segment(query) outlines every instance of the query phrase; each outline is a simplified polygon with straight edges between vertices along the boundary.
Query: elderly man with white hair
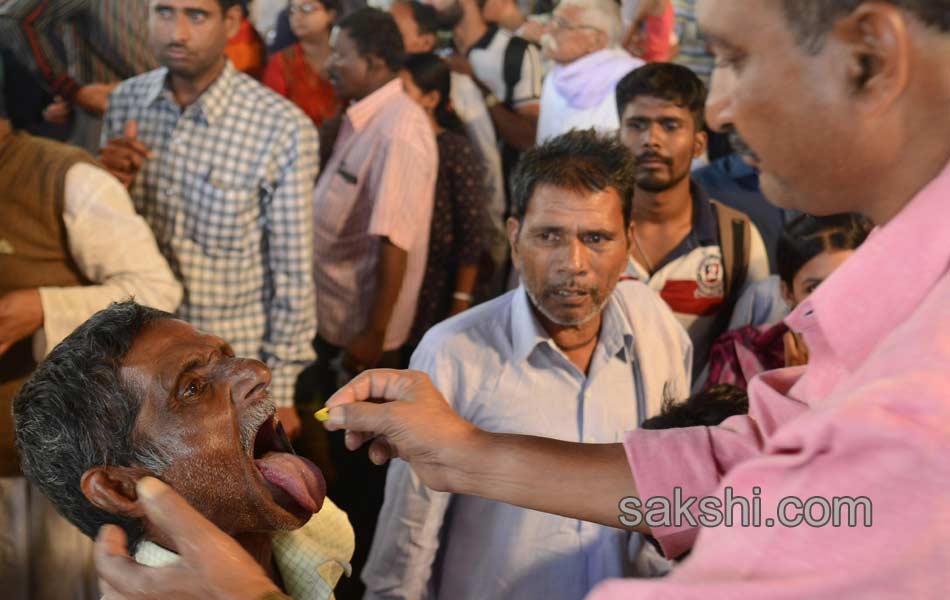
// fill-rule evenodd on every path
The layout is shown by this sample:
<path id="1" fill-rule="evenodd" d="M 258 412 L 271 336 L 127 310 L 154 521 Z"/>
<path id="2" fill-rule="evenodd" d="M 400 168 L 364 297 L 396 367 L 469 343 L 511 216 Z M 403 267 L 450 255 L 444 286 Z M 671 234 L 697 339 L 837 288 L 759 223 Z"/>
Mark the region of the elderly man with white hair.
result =
<path id="1" fill-rule="evenodd" d="M 616 84 L 623 76 L 644 63 L 618 47 L 623 32 L 619 6 L 614 0 L 563 0 L 558 6 L 542 39 L 543 56 L 556 63 L 544 80 L 541 98 L 537 137 L 538 144 L 574 128 L 583 129 L 591 127 L 610 134 L 620 128 L 614 92 Z"/>

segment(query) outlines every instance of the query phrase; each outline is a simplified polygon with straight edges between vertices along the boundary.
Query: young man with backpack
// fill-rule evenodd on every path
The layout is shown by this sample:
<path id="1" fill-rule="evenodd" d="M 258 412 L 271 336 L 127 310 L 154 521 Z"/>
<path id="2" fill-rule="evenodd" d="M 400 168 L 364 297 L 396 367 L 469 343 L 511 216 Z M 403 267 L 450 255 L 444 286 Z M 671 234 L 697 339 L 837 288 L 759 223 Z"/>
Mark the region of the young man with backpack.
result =
<path id="1" fill-rule="evenodd" d="M 620 140 L 634 153 L 638 170 L 631 225 L 632 249 L 627 276 L 644 282 L 662 296 L 689 334 L 694 346 L 694 374 L 702 372 L 711 342 L 726 328 L 736 301 L 745 285 L 769 277 L 769 263 L 761 235 L 745 214 L 713 200 L 690 177 L 691 161 L 705 152 L 707 135 L 704 131 L 703 110 L 707 90 L 698 77 L 686 67 L 668 63 L 651 63 L 631 72 L 617 84 L 616 93 L 620 123 Z"/>

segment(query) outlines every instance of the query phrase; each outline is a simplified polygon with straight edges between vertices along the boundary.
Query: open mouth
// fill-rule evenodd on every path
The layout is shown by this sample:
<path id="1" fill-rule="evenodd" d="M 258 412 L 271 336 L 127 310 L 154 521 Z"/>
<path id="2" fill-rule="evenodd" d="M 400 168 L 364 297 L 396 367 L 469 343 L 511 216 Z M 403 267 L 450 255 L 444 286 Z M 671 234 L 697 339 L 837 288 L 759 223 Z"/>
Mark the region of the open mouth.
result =
<path id="1" fill-rule="evenodd" d="M 588 294 L 586 290 L 578 289 L 561 288 L 553 291 L 551 295 L 557 298 L 567 300 L 577 300 L 586 297 Z"/>
<path id="2" fill-rule="evenodd" d="M 254 440 L 251 458 L 264 480 L 275 502 L 290 512 L 297 513 L 304 511 L 311 514 L 319 511 L 322 507 L 326 494 L 326 484 L 320 469 L 310 461 L 295 454 L 289 439 L 278 419 L 272 415 L 260 426 Z"/>

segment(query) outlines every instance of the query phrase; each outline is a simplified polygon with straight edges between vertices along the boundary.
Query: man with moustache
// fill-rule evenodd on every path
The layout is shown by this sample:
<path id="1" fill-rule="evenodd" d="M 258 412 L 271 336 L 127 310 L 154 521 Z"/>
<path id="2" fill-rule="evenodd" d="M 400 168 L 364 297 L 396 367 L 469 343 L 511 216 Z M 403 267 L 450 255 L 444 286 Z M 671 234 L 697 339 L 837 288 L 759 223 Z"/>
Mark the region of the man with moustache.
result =
<path id="1" fill-rule="evenodd" d="M 763 192 L 779 206 L 819 215 L 858 211 L 879 226 L 860 249 L 786 319 L 802 332 L 811 352 L 809 365 L 759 375 L 749 385 L 749 415 L 729 418 L 720 426 L 626 433 L 623 444 L 589 445 L 483 432 L 456 416 L 421 374 L 378 371 L 361 376 L 330 402 L 329 429 L 347 430 L 351 448 L 373 439 L 369 452 L 379 464 L 395 456 L 410 463 L 423 482 L 437 490 L 471 494 L 604 524 L 618 523 L 618 497 L 670 499 L 678 486 L 684 497 L 760 496 L 763 522 L 760 526 L 699 528 L 684 520 L 680 526 L 636 527 L 653 533 L 670 557 L 693 551 L 667 578 L 648 581 L 613 581 L 600 585 L 587 600 L 634 598 L 707 599 L 711 597 L 764 599 L 943 598 L 950 584 L 947 564 L 950 494 L 948 367 L 950 363 L 950 236 L 946 236 L 946 209 L 950 195 L 950 4 L 945 0 L 761 0 L 699 0 L 698 16 L 718 61 L 706 112 L 713 129 L 735 128 L 749 144 L 746 160 L 760 169 Z M 228 542 L 159 482 L 147 481 L 147 511 L 164 516 L 166 532 L 196 547 L 187 562 L 188 589 L 226 591 L 238 583 L 266 591 L 261 570 L 247 570 L 248 558 L 213 550 Z M 148 571 L 129 564 L 119 532 L 106 530 L 99 540 L 100 573 L 134 600 L 150 600 L 180 581 L 181 571 Z M 855 527 L 844 510 L 840 527 L 777 524 L 781 499 L 868 497 L 874 508 L 856 513 Z M 798 505 L 785 514 L 793 523 L 805 513 Z M 259 598 L 250 593 L 228 595 L 233 600 Z"/>
<path id="2" fill-rule="evenodd" d="M 694 346 L 694 377 L 703 370 L 711 343 L 729 324 L 733 306 L 747 284 L 767 278 L 770 272 L 767 254 L 759 232 L 744 213 L 710 200 L 702 188 L 690 179 L 691 161 L 705 152 L 707 135 L 704 130 L 703 109 L 707 92 L 699 78 L 688 68 L 669 63 L 652 63 L 631 71 L 616 86 L 617 109 L 620 117 L 620 140 L 636 157 L 637 179 L 633 205 L 631 258 L 627 275 L 644 282 L 665 300 L 689 334 Z"/>
<path id="3" fill-rule="evenodd" d="M 90 537 L 106 522 L 122 526 L 135 552 L 135 562 L 151 566 L 174 565 L 182 548 L 156 530 L 145 516 L 134 489 L 136 480 L 147 474 L 163 479 L 249 553 L 277 584 L 297 599 L 327 600 L 339 578 L 348 571 L 354 536 L 345 514 L 325 498 L 325 484 L 320 469 L 305 459 L 295 456 L 276 414 L 276 406 L 269 394 L 270 370 L 259 360 L 235 357 L 232 347 L 220 338 L 200 332 L 169 314 L 128 301 L 101 310 L 58 345 L 14 397 L 13 412 L 17 445 L 26 477 L 41 489 L 59 513 Z M 166 598 L 181 598 L 176 592 Z"/>
<path id="4" fill-rule="evenodd" d="M 663 397 L 687 397 L 692 356 L 690 341 L 666 305 L 641 282 L 617 282 L 626 265 L 631 244 L 628 225 L 635 177 L 632 155 L 613 137 L 602 137 L 591 130 L 569 132 L 525 153 L 513 177 L 513 213 L 507 224 L 513 262 L 521 274 L 521 287 L 432 328 L 414 352 L 410 367 L 428 374 L 458 414 L 485 430 L 513 432 L 587 443 L 613 443 L 648 417 L 658 415 Z M 528 510 L 480 498 L 433 491 L 425 486 L 404 461 L 391 464 L 386 483 L 386 495 L 371 553 L 363 573 L 368 599 L 452 598 L 457 600 L 510 597 L 515 598 L 578 599 L 605 578 L 636 575 L 628 558 L 629 532 Z"/>
<path id="5" fill-rule="evenodd" d="M 301 426 L 292 404 L 295 378 L 314 357 L 311 345 L 316 330 L 314 286 L 312 276 L 312 209 L 310 196 L 318 169 L 318 139 L 312 123 L 295 105 L 235 69 L 224 52 L 227 41 L 239 27 L 243 11 L 239 0 L 151 0 L 149 23 L 151 44 L 163 67 L 123 82 L 111 96 L 105 119 L 100 160 L 129 188 L 137 210 L 149 223 L 168 262 L 186 290 L 177 315 L 198 327 L 228 339 L 241 355 L 258 357 L 273 371 L 272 395 L 279 407 L 278 415 L 293 438 Z"/>

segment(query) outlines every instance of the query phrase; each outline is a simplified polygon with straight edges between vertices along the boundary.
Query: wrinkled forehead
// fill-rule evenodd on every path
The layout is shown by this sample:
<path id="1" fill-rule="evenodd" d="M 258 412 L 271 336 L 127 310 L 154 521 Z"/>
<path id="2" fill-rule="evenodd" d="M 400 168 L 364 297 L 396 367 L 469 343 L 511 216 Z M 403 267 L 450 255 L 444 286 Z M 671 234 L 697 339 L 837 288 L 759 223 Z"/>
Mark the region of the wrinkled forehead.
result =
<path id="1" fill-rule="evenodd" d="M 153 392 L 170 389 L 182 366 L 192 357 L 211 352 L 225 344 L 220 338 L 199 331 L 189 324 L 180 320 L 167 318 L 150 322 L 137 335 L 129 351 L 121 362 L 120 375 L 124 382 L 146 392 Z"/>

